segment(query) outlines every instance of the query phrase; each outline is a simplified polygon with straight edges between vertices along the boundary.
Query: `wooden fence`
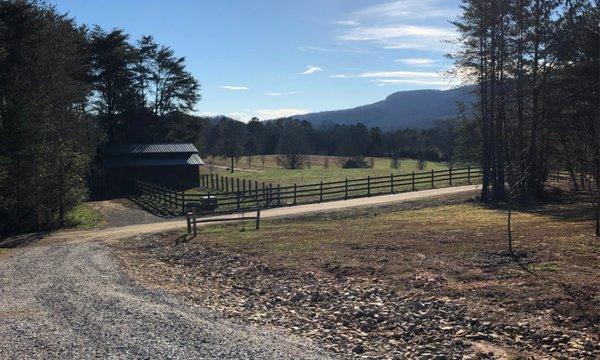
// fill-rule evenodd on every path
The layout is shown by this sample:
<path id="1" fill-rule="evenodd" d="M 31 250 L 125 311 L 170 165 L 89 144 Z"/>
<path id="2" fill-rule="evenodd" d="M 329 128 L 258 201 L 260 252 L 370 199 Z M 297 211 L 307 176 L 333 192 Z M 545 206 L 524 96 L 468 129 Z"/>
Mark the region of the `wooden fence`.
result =
<path id="1" fill-rule="evenodd" d="M 153 206 L 165 211 L 181 214 L 185 214 L 186 204 L 201 204 L 207 197 L 216 198 L 220 212 L 230 212 L 249 211 L 259 206 L 263 208 L 295 205 L 373 196 L 432 188 L 479 183 L 482 176 L 482 170 L 469 168 L 434 170 L 423 172 L 414 172 L 410 174 L 391 174 L 387 176 L 371 177 L 319 183 L 284 186 L 236 178 L 205 174 L 201 176 L 201 188 L 205 189 L 207 193 L 181 192 L 175 191 L 159 186 L 142 182 L 138 183 L 138 194 L 148 199 Z"/>

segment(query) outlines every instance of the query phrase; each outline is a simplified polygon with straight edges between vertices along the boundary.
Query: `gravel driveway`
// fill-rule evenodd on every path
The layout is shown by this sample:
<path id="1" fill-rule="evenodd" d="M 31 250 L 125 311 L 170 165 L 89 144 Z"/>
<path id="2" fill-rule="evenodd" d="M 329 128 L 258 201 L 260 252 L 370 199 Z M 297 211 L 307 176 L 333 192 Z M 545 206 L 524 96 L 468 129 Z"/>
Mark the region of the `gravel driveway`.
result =
<path id="1" fill-rule="evenodd" d="M 127 358 L 240 359 L 299 359 L 327 358 L 326 354 L 308 343 L 290 338 L 269 328 L 259 328 L 230 321 L 161 291 L 148 289 L 135 283 L 122 273 L 108 246 L 98 240 L 66 239 L 63 232 L 62 239 L 50 237 L 28 246 L 17 248 L 0 255 L 0 359 L 96 358 L 109 359 Z"/>

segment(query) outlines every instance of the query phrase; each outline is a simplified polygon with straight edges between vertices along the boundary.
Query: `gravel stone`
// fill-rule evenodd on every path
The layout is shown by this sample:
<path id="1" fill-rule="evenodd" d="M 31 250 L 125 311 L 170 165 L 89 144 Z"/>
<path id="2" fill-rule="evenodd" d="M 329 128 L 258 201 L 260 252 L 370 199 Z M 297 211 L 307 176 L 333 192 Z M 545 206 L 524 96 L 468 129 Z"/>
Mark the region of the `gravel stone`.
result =
<path id="1" fill-rule="evenodd" d="M 226 319 L 189 301 L 170 295 L 163 291 L 149 289 L 135 283 L 122 272 L 109 247 L 101 241 L 66 241 L 51 242 L 46 239 L 32 245 L 14 249 L 0 258 L 0 359 L 133 359 L 313 359 L 330 358 L 329 354 L 306 340 L 294 339 L 271 328 L 254 326 Z"/>

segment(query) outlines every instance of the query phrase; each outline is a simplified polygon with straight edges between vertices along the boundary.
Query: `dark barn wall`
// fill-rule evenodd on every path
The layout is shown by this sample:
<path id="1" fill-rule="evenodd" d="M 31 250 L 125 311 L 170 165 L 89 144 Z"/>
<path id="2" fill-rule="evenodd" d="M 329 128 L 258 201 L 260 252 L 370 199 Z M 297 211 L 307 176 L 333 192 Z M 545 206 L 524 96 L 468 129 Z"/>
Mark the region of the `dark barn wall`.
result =
<path id="1" fill-rule="evenodd" d="M 139 166 L 111 167 L 105 169 L 105 182 L 107 186 L 107 190 L 112 194 L 116 194 L 120 195 L 129 194 L 134 191 L 134 180 L 137 179 L 155 184 L 164 186 L 174 190 L 185 190 L 199 185 L 199 166 L 195 165 L 166 165 L 164 166 Z"/>

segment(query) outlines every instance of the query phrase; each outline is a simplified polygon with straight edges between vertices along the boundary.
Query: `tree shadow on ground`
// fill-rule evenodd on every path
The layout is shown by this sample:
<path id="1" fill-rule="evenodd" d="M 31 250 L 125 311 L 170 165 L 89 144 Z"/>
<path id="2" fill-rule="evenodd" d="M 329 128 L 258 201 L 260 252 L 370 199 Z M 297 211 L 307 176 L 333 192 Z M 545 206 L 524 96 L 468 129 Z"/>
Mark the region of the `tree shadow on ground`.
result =
<path id="1" fill-rule="evenodd" d="M 133 196 L 128 198 L 134 203 L 144 210 L 156 216 L 167 219 L 174 218 L 180 216 L 180 210 L 168 207 L 167 207 L 159 202 L 146 197 L 140 196 Z"/>

